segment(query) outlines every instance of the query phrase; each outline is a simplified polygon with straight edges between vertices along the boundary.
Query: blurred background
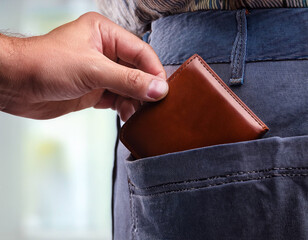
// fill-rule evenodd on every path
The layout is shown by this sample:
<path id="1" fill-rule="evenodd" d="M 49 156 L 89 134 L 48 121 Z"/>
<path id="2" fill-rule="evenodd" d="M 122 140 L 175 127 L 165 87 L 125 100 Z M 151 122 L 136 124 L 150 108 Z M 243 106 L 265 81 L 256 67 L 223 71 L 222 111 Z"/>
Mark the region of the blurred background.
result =
<path id="1" fill-rule="evenodd" d="M 39 121 L 16 117 L 0 112 L 0 240 L 11 240 L 100 240 L 111 239 L 111 184 L 113 161 L 113 152 L 116 134 L 115 113 L 110 110 L 100 110 L 88 109 L 51 120 Z M 89 11 L 98 11 L 94 0 L 0 0 L 0 32 L 22 33 L 26 35 L 38 35 L 43 34 L 58 26 L 75 19 L 82 14 Z"/>

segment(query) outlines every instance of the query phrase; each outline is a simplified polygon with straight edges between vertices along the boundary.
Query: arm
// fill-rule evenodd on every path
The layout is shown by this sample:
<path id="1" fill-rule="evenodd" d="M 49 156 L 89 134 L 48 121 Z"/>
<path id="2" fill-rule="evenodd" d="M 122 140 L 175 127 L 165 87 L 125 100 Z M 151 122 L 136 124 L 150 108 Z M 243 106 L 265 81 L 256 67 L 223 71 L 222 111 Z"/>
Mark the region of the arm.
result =
<path id="1" fill-rule="evenodd" d="M 165 72 L 157 56 L 151 47 L 138 38 L 101 15 L 96 13 L 87 13 L 71 23 L 66 24 L 52 31 L 46 35 L 28 38 L 17 38 L 0 35 L 0 110 L 15 115 L 37 119 L 50 119 L 71 112 L 94 106 L 98 108 L 112 108 L 118 111 L 123 121 L 128 119 L 138 106 L 139 101 L 156 101 L 167 95 L 168 87 L 165 81 Z"/>

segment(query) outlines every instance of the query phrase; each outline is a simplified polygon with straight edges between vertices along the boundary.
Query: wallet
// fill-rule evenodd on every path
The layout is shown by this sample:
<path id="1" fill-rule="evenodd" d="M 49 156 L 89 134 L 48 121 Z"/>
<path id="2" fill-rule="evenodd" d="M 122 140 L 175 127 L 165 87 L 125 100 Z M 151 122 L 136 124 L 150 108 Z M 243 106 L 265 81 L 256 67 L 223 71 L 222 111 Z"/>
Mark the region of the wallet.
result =
<path id="1" fill-rule="evenodd" d="M 176 72 L 172 74 L 168 80 L 169 88 L 169 93 L 165 98 L 157 102 L 147 103 L 142 106 L 123 126 L 120 131 L 120 139 L 136 159 L 192 149 L 214 145 L 252 140 L 262 137 L 269 129 L 240 99 L 219 77 L 207 64 L 201 57 L 195 54 L 182 64 Z"/>

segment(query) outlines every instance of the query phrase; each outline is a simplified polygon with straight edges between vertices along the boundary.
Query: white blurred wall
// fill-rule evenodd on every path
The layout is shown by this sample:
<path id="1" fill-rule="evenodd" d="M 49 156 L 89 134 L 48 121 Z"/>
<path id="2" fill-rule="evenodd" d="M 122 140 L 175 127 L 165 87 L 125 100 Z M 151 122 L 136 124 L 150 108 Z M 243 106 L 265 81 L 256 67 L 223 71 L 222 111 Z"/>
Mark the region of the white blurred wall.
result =
<path id="1" fill-rule="evenodd" d="M 109 110 L 99 110 L 89 109 L 52 120 L 40 121 L 16 117 L 0 112 L 0 240 L 42 240 L 46 239 L 51 240 L 59 239 L 64 240 L 72 240 L 111 239 L 111 182 L 113 162 L 113 148 L 116 134 L 115 123 L 115 113 Z M 44 34 L 57 26 L 76 18 L 84 12 L 96 10 L 95 3 L 89 0 L 0 0 L 0 31 L 16 32 L 31 35 Z"/>

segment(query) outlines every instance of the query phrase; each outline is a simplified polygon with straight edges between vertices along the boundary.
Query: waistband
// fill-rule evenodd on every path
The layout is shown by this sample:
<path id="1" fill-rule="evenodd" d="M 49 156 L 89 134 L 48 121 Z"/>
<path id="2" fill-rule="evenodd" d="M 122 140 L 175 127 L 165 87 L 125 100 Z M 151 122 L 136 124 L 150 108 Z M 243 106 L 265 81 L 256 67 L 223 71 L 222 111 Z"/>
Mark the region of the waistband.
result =
<path id="1" fill-rule="evenodd" d="M 244 61 L 249 62 L 269 60 L 279 60 L 308 59 L 308 8 L 302 8 L 293 9 L 287 8 L 281 8 L 279 9 L 259 9 L 251 10 L 217 11 L 213 10 L 207 11 L 189 12 L 181 14 L 164 17 L 157 20 L 152 23 L 150 34 L 144 38 L 154 49 L 158 55 L 163 65 L 168 65 L 181 64 L 193 54 L 197 53 L 209 63 L 226 63 L 236 61 L 240 56 L 236 55 L 245 55 Z"/>

